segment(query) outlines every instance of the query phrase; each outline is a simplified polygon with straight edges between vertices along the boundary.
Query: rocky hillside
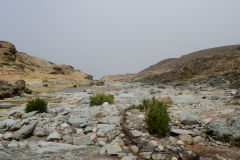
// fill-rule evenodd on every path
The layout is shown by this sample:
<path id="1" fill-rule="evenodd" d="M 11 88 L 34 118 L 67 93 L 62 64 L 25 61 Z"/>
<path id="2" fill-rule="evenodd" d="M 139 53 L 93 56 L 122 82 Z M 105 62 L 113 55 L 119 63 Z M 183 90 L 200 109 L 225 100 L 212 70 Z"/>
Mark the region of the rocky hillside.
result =
<path id="1" fill-rule="evenodd" d="M 0 41 L 0 64 L 1 70 L 5 69 L 6 70 L 12 71 L 27 72 L 35 72 L 51 74 L 70 74 L 76 71 L 81 72 L 77 70 L 75 70 L 72 66 L 66 65 L 57 65 L 53 63 L 40 58 L 34 57 L 22 52 L 18 52 L 13 44 L 10 43 L 5 41 Z"/>
<path id="2" fill-rule="evenodd" d="M 11 81 L 9 82 L 13 83 L 20 79 L 24 79 L 30 87 L 45 87 L 45 88 L 49 87 L 54 88 L 58 85 L 64 85 L 66 84 L 71 86 L 81 84 L 82 82 L 86 82 L 91 80 L 93 76 L 91 76 L 73 68 L 72 66 L 66 65 L 57 65 L 53 63 L 40 58 L 34 57 L 22 52 L 18 52 L 13 44 L 5 41 L 0 41 L 0 80 Z"/>
<path id="3" fill-rule="evenodd" d="M 231 46 L 227 46 L 203 50 L 185 55 L 179 58 L 173 58 L 164 60 L 136 74 L 121 75 L 104 77 L 103 80 L 112 81 L 138 81 L 154 83 L 162 82 L 166 83 L 167 82 L 171 82 L 191 80 L 201 79 L 208 78 L 214 76 L 220 79 L 227 78 L 226 80 L 230 81 L 234 81 L 235 84 L 239 81 L 240 73 L 240 45 L 233 45 Z"/>

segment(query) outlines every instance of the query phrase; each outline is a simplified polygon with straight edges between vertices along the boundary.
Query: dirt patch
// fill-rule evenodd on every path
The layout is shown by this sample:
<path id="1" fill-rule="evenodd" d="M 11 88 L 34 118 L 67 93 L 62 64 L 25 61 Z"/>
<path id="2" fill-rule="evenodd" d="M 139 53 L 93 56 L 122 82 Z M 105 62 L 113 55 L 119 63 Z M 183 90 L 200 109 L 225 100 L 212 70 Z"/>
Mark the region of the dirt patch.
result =
<path id="1" fill-rule="evenodd" d="M 188 146 L 187 148 L 192 151 L 199 154 L 202 157 L 209 157 L 213 158 L 217 156 L 218 155 L 225 158 L 231 158 L 229 159 L 239 160 L 240 158 L 240 148 L 236 147 L 222 146 L 214 146 L 216 147 L 201 145 L 194 145 L 192 146 Z"/>

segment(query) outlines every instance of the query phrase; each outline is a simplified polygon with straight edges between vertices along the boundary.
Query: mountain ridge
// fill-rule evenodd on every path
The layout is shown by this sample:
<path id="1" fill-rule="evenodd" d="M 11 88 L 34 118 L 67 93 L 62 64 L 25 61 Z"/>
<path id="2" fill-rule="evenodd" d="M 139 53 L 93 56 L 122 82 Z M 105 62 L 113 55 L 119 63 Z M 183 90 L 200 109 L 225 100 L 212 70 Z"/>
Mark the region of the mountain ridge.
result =
<path id="1" fill-rule="evenodd" d="M 177 81 L 184 81 L 198 78 L 199 77 L 205 77 L 216 74 L 222 74 L 229 73 L 233 72 L 238 75 L 240 71 L 240 45 L 231 45 L 229 46 L 225 46 L 207 49 L 202 50 L 190 53 L 182 56 L 178 58 L 171 58 L 163 60 L 135 74 L 117 75 L 107 76 L 102 78 L 102 80 L 109 81 L 115 81 L 134 82 L 138 81 L 142 82 L 157 83 L 165 83 Z"/>

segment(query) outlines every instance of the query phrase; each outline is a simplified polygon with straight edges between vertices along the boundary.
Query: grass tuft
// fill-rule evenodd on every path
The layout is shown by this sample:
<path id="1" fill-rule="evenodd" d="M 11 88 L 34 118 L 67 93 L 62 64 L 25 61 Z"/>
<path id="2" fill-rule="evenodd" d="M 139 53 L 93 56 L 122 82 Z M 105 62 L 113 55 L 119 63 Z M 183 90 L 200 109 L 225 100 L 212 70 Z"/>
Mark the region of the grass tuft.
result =
<path id="1" fill-rule="evenodd" d="M 45 112 L 47 112 L 47 107 L 48 103 L 44 100 L 37 97 L 35 100 L 32 100 L 28 101 L 26 107 L 25 106 L 25 111 L 26 113 L 34 111 Z"/>
<path id="2" fill-rule="evenodd" d="M 90 96 L 90 106 L 97 106 L 101 105 L 105 102 L 108 102 L 110 104 L 114 104 L 114 96 L 109 94 L 108 95 L 104 93 L 98 93 L 92 96 Z"/>

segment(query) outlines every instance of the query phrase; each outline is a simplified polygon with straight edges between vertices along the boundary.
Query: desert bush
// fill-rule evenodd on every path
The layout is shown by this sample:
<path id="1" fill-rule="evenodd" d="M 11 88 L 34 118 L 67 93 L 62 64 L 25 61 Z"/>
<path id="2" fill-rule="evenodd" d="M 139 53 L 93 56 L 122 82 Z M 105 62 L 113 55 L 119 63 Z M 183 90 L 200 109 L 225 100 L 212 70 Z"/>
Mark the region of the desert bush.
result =
<path id="1" fill-rule="evenodd" d="M 27 104 L 25 108 L 25 112 L 27 113 L 32 111 L 47 112 L 47 107 L 48 103 L 44 100 L 37 97 L 35 100 L 31 100 L 27 102 Z"/>
<path id="2" fill-rule="evenodd" d="M 160 101 L 153 97 L 151 100 L 146 99 L 142 101 L 142 104 L 135 106 L 137 105 L 133 105 L 129 107 L 130 111 L 132 109 L 140 109 L 140 110 L 145 112 L 145 121 L 147 128 L 148 132 L 152 134 L 156 134 L 161 137 L 164 136 L 166 136 L 169 131 L 170 127 L 169 126 L 170 118 L 168 114 L 167 109 L 169 107 L 167 103 Z"/>
<path id="3" fill-rule="evenodd" d="M 164 136 L 166 136 L 169 131 L 170 127 L 169 126 L 170 118 L 167 111 L 168 105 L 165 103 L 161 102 L 157 102 L 154 104 L 155 103 L 150 103 L 151 107 L 150 106 L 146 112 L 146 117 L 145 121 L 147 126 L 147 130 L 152 134 L 156 134 L 161 137 Z"/>
<path id="4" fill-rule="evenodd" d="M 98 93 L 92 96 L 90 96 L 90 106 L 96 106 L 94 105 L 98 106 L 101 105 L 105 102 L 109 102 L 107 103 L 112 104 L 114 103 L 114 96 L 109 94 L 108 95 L 104 93 Z"/>

